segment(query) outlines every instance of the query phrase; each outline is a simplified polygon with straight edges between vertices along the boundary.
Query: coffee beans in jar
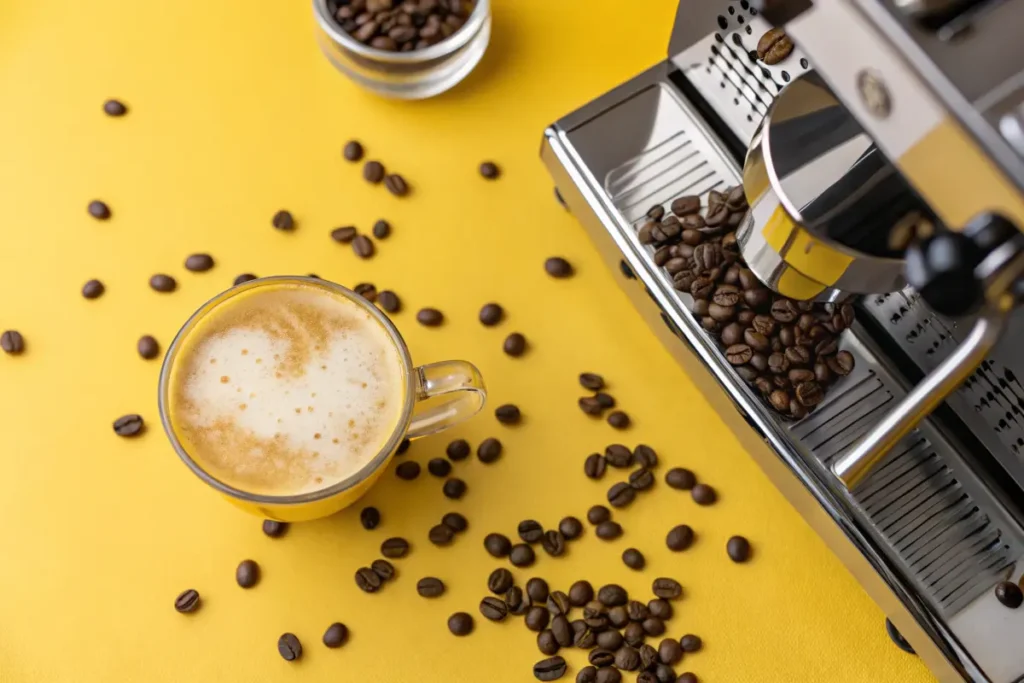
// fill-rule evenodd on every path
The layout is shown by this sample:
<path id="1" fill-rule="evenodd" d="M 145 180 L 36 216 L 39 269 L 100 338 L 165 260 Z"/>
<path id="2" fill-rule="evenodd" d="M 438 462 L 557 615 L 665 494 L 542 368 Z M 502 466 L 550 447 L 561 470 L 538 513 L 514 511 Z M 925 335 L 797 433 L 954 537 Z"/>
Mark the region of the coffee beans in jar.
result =
<path id="1" fill-rule="evenodd" d="M 327 0 L 328 11 L 340 27 L 357 41 L 375 49 L 391 52 L 407 52 L 426 48 L 438 43 L 451 36 L 464 25 L 472 12 L 475 4 L 469 0 L 447 0 L 443 2 L 400 2 L 389 0 Z"/>

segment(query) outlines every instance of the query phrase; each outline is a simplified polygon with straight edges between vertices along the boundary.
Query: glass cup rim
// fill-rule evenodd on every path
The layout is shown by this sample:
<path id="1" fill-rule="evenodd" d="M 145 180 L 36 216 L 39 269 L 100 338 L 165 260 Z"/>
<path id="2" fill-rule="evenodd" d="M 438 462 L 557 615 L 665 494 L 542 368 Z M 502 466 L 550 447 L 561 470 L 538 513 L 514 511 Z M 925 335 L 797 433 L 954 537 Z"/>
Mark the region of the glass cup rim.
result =
<path id="1" fill-rule="evenodd" d="M 327 0 L 312 0 L 315 18 L 321 29 L 335 41 L 347 49 L 363 57 L 380 62 L 405 64 L 423 62 L 446 56 L 458 50 L 468 43 L 476 34 L 489 12 L 489 0 L 476 0 L 473 10 L 463 26 L 449 37 L 427 48 L 403 53 L 383 50 L 366 45 L 356 40 L 335 23 L 334 18 L 330 16 L 327 10 Z"/>
<path id="2" fill-rule="evenodd" d="M 392 321 L 374 305 L 355 292 L 334 282 L 312 277 L 283 275 L 258 278 L 227 289 L 210 298 L 193 312 L 175 335 L 163 359 L 158 384 L 158 405 L 162 426 L 179 457 L 200 479 L 221 493 L 246 502 L 275 505 L 298 505 L 327 499 L 360 485 L 376 472 L 398 446 L 411 419 L 415 396 L 414 368 L 407 345 Z M 386 330 L 400 357 L 406 382 L 405 401 L 396 428 L 376 456 L 348 477 L 327 487 L 302 494 L 277 495 L 257 494 L 241 490 L 223 482 L 204 469 L 186 450 L 174 431 L 167 405 L 171 370 L 179 347 L 196 322 L 230 299 L 245 291 L 271 285 L 288 283 L 305 284 L 326 289 L 343 296 L 372 315 Z"/>

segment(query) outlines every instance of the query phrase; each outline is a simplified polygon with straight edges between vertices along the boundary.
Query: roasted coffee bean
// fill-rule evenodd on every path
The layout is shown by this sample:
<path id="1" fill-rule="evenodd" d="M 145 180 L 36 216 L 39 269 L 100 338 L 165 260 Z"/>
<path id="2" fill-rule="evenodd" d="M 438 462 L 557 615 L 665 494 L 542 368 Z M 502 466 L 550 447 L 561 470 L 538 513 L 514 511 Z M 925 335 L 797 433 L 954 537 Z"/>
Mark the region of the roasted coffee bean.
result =
<path id="1" fill-rule="evenodd" d="M 560 656 L 554 656 L 536 663 L 533 669 L 535 677 L 541 681 L 551 681 L 561 678 L 566 673 L 567 667 L 566 661 Z"/>
<path id="2" fill-rule="evenodd" d="M 482 177 L 489 180 L 496 180 L 500 175 L 500 169 L 495 163 L 488 161 L 480 164 L 479 168 L 479 172 Z"/>
<path id="3" fill-rule="evenodd" d="M 450 544 L 454 538 L 454 530 L 444 524 L 437 524 L 430 529 L 428 533 L 428 538 L 431 543 L 438 546 L 444 546 Z"/>
<path id="4" fill-rule="evenodd" d="M 630 622 L 627 608 L 622 605 L 609 609 L 607 613 L 608 621 L 616 628 L 625 628 Z"/>
<path id="5" fill-rule="evenodd" d="M 727 325 L 721 330 L 720 337 L 722 344 L 728 347 L 743 342 L 744 327 L 737 322 L 732 322 Z"/>
<path id="6" fill-rule="evenodd" d="M 387 190 L 393 195 L 399 197 L 405 197 L 409 192 L 409 186 L 404 177 L 398 174 L 388 174 L 384 180 L 384 184 Z"/>
<path id="7" fill-rule="evenodd" d="M 615 657 L 613 652 L 600 649 L 595 649 L 590 652 L 588 656 L 588 661 L 593 665 L 599 668 L 612 666 L 615 662 Z"/>
<path id="8" fill-rule="evenodd" d="M 1009 581 L 1004 581 L 997 584 L 994 591 L 998 601 L 1005 606 L 1012 609 L 1017 609 L 1024 601 L 1024 593 L 1017 584 Z"/>
<path id="9" fill-rule="evenodd" d="M 562 519 L 559 523 L 559 530 L 565 538 L 567 540 L 573 540 L 579 537 L 583 532 L 583 527 L 582 523 L 579 519 L 572 516 L 569 516 Z"/>
<path id="10" fill-rule="evenodd" d="M 535 606 L 546 602 L 549 596 L 549 588 L 547 583 L 544 579 L 537 577 L 533 577 L 526 582 L 526 593 Z"/>
<path id="11" fill-rule="evenodd" d="M 442 523 L 450 528 L 457 533 L 462 533 L 468 529 L 468 520 L 461 514 L 457 512 L 448 512 L 442 518 Z"/>
<path id="12" fill-rule="evenodd" d="M 155 338 L 150 335 L 145 335 L 140 337 L 137 343 L 137 351 L 140 357 L 147 360 L 153 359 L 159 356 L 160 350 L 159 344 Z"/>
<path id="13" fill-rule="evenodd" d="M 692 634 L 688 634 L 680 637 L 680 644 L 684 652 L 691 653 L 699 651 L 702 646 L 702 641 L 700 637 Z"/>
<path id="14" fill-rule="evenodd" d="M 154 274 L 149 280 L 150 287 L 155 291 L 162 293 L 169 293 L 175 291 L 177 284 L 174 278 L 165 274 Z"/>
<path id="15" fill-rule="evenodd" d="M 787 376 L 794 386 L 804 382 L 815 381 L 815 374 L 813 371 L 805 369 L 791 369 Z"/>
<path id="16" fill-rule="evenodd" d="M 441 325 L 444 321 L 444 316 L 442 312 L 434 308 L 424 308 L 417 312 L 416 319 L 422 325 L 429 327 L 436 327 Z"/>
<path id="17" fill-rule="evenodd" d="M 565 538 L 560 531 L 554 530 L 545 531 L 542 541 L 542 547 L 550 556 L 557 557 L 563 555 L 566 548 L 566 542 Z"/>
<path id="18" fill-rule="evenodd" d="M 814 350 L 816 355 L 821 356 L 830 356 L 836 354 L 838 350 L 838 344 L 835 338 L 829 337 L 825 337 L 816 344 Z"/>
<path id="19" fill-rule="evenodd" d="M 768 351 L 770 348 L 770 342 L 767 337 L 751 328 L 748 328 L 744 333 L 744 342 L 753 349 L 760 352 Z"/>
<path id="20" fill-rule="evenodd" d="M 354 140 L 347 142 L 343 149 L 343 156 L 347 161 L 354 162 L 358 162 L 363 158 L 364 152 L 364 147 L 357 141 Z"/>
<path id="21" fill-rule="evenodd" d="M 294 634 L 289 633 L 285 633 L 279 637 L 277 645 L 278 651 L 282 658 L 288 661 L 295 661 L 301 658 L 303 650 L 300 642 Z"/>
<path id="22" fill-rule="evenodd" d="M 127 108 L 125 104 L 116 99 L 110 99 L 104 102 L 103 109 L 105 114 L 111 117 L 119 117 L 124 116 L 127 112 Z"/>
<path id="23" fill-rule="evenodd" d="M 583 605 L 583 613 L 584 621 L 591 620 L 606 616 L 607 610 L 606 606 L 600 600 L 592 599 Z"/>
<path id="24" fill-rule="evenodd" d="M 621 410 L 617 410 L 609 414 L 607 421 L 609 425 L 616 429 L 625 429 L 629 427 L 631 423 L 631 420 L 628 414 Z"/>
<path id="25" fill-rule="evenodd" d="M 622 535 L 622 527 L 616 521 L 608 520 L 597 524 L 595 529 L 595 533 L 597 537 L 603 540 L 614 540 Z"/>
<path id="26" fill-rule="evenodd" d="M 257 279 L 256 275 L 249 273 L 244 273 L 239 275 L 234 279 L 233 284 L 235 286 Z"/>
<path id="27" fill-rule="evenodd" d="M 683 490 L 691 490 L 696 484 L 696 477 L 690 470 L 683 468 L 673 468 L 666 473 L 665 481 L 667 485 L 674 489 Z"/>
<path id="28" fill-rule="evenodd" d="M 771 315 L 777 322 L 786 323 L 792 323 L 799 316 L 799 310 L 793 300 L 782 298 L 775 301 L 771 307 Z"/>
<path id="29" fill-rule="evenodd" d="M 769 337 L 774 334 L 777 328 L 777 323 L 771 316 L 760 314 L 754 316 L 751 324 L 754 331 L 766 337 Z"/>
<path id="30" fill-rule="evenodd" d="M 623 629 L 622 633 L 625 643 L 633 647 L 638 647 L 643 644 L 646 637 L 645 633 L 640 622 L 631 622 Z"/>
<path id="31" fill-rule="evenodd" d="M 807 415 L 808 409 L 802 405 L 796 398 L 790 400 L 789 407 L 789 414 L 795 419 L 801 419 Z"/>
<path id="32" fill-rule="evenodd" d="M 536 640 L 539 651 L 546 655 L 554 655 L 559 651 L 560 646 L 550 629 L 546 629 L 538 633 Z"/>
<path id="33" fill-rule="evenodd" d="M 787 373 L 790 367 L 790 362 L 784 353 L 772 353 L 768 358 L 768 368 L 770 372 L 777 375 L 781 375 Z"/>
<path id="34" fill-rule="evenodd" d="M 472 616 L 464 612 L 458 612 L 451 615 L 448 620 L 448 628 L 453 635 L 462 637 L 467 635 L 472 632 L 474 624 Z"/>
<path id="35" fill-rule="evenodd" d="M 501 455 L 503 447 L 500 441 L 494 438 L 486 438 L 480 445 L 477 450 L 477 457 L 480 462 L 487 464 L 495 462 Z"/>
<path id="36" fill-rule="evenodd" d="M 618 669 L 626 671 L 637 671 L 640 667 L 640 654 L 636 649 L 628 645 L 623 645 L 615 653 L 615 665 Z"/>
<path id="37" fill-rule="evenodd" d="M 382 581 L 388 581 L 394 578 L 396 572 L 394 566 L 386 560 L 378 559 L 371 562 L 371 569 L 380 577 Z"/>
<path id="38" fill-rule="evenodd" d="M 621 683 L 621 674 L 618 669 L 611 667 L 606 667 L 597 670 L 596 683 Z"/>
<path id="39" fill-rule="evenodd" d="M 236 581 L 241 588 L 250 588 L 254 586 L 258 583 L 260 576 L 260 570 L 259 566 L 255 561 L 247 559 L 241 562 L 236 569 Z"/>
<path id="40" fill-rule="evenodd" d="M 811 361 L 811 354 L 807 347 L 798 345 L 787 348 L 784 353 L 791 366 L 807 366 Z"/>
<path id="41" fill-rule="evenodd" d="M 327 628 L 322 637 L 322 641 L 325 646 L 331 649 L 341 647 L 347 641 L 348 635 L 348 630 L 346 626 L 339 622 L 335 622 Z"/>
<path id="42" fill-rule="evenodd" d="M 489 533 L 484 540 L 484 546 L 487 552 L 492 556 L 498 558 L 502 558 L 507 556 L 511 550 L 512 545 L 510 540 L 504 535 L 496 533 Z"/>
<path id="43" fill-rule="evenodd" d="M 657 650 L 652 646 L 646 643 L 639 646 L 638 650 L 640 657 L 640 664 L 642 669 L 648 670 L 655 666 L 659 660 Z"/>
<path id="44" fill-rule="evenodd" d="M 466 483 L 462 480 L 458 478 L 448 478 L 443 485 L 442 490 L 444 496 L 450 499 L 457 500 L 462 498 L 465 494 L 468 488 Z"/>
<path id="45" fill-rule="evenodd" d="M 717 287 L 712 297 L 712 301 L 717 304 L 724 307 L 733 307 L 739 304 L 740 300 L 740 292 L 738 288 L 732 285 L 724 284 Z"/>
<path id="46" fill-rule="evenodd" d="M 365 235 L 356 235 L 351 242 L 353 250 L 357 257 L 364 259 L 371 258 L 375 252 L 375 247 L 373 241 Z"/>
<path id="47" fill-rule="evenodd" d="M 618 482 L 611 487 L 607 494 L 607 498 L 610 505 L 615 508 L 621 508 L 627 506 L 635 499 L 636 491 L 627 482 Z"/>
<path id="48" fill-rule="evenodd" d="M 269 537 L 274 538 L 278 538 L 286 534 L 290 524 L 283 522 L 268 519 L 263 521 L 262 526 L 263 533 Z"/>
<path id="49" fill-rule="evenodd" d="M 408 481 L 415 480 L 420 475 L 421 467 L 417 462 L 410 460 L 401 462 L 396 468 L 395 471 L 398 478 Z"/>
<path id="50" fill-rule="evenodd" d="M 759 39 L 756 50 L 759 59 L 768 65 L 776 65 L 790 55 L 794 48 L 794 44 L 782 28 L 773 28 L 768 31 Z"/>
<path id="51" fill-rule="evenodd" d="M 382 584 L 381 578 L 369 567 L 362 567 L 356 571 L 355 576 L 356 585 L 363 591 L 367 593 L 372 593 L 378 591 Z"/>
<path id="52" fill-rule="evenodd" d="M 573 267 L 567 260 L 561 257 L 551 257 L 546 260 L 544 266 L 545 270 L 549 276 L 560 279 L 570 277 L 573 273 Z"/>
<path id="53" fill-rule="evenodd" d="M 633 454 L 635 463 L 646 469 L 652 469 L 658 465 L 658 457 L 653 448 L 644 444 L 639 444 L 634 450 Z"/>
<path id="54" fill-rule="evenodd" d="M 832 378 L 831 372 L 826 362 L 820 359 L 815 363 L 814 370 L 814 379 L 823 386 L 828 384 Z"/>
<path id="55" fill-rule="evenodd" d="M 608 607 L 612 607 L 626 604 L 628 597 L 626 591 L 620 586 L 616 584 L 607 584 L 599 589 L 597 595 L 597 599 L 603 604 Z"/>
<path id="56" fill-rule="evenodd" d="M 364 283 L 357 283 L 353 288 L 353 291 L 370 303 L 376 302 L 377 298 L 377 291 L 375 286 L 371 283 Z"/>
<path id="57" fill-rule="evenodd" d="M 580 607 L 585 605 L 593 599 L 594 593 L 592 586 L 589 582 L 582 580 L 572 584 L 568 593 L 568 597 L 569 603 L 573 606 Z"/>
<path id="58" fill-rule="evenodd" d="M 684 550 L 688 548 L 692 545 L 694 538 L 694 532 L 690 526 L 683 524 L 671 529 L 667 535 L 666 540 L 666 544 L 669 549 L 676 552 Z"/>
<path id="59" fill-rule="evenodd" d="M 524 615 L 530 606 L 529 601 L 520 588 L 516 586 L 511 586 L 505 594 L 504 599 L 508 609 L 509 614 L 518 615 Z"/>
<path id="60" fill-rule="evenodd" d="M 602 505 L 595 505 L 588 510 L 587 517 L 588 522 L 593 525 L 597 525 L 610 520 L 611 518 L 611 513 L 609 509 Z"/>
<path id="61" fill-rule="evenodd" d="M 440 579 L 432 577 L 426 577 L 421 579 L 417 583 L 417 591 L 419 595 L 425 598 L 433 598 L 441 596 L 446 591 L 446 586 Z"/>
<path id="62" fill-rule="evenodd" d="M 682 589 L 679 583 L 673 579 L 669 578 L 656 578 L 652 585 L 652 591 L 657 597 L 665 599 L 676 599 L 681 595 Z"/>
<path id="63" fill-rule="evenodd" d="M 114 431 L 118 436 L 125 437 L 134 437 L 140 435 L 144 430 L 144 421 L 142 417 L 136 414 L 129 414 L 121 417 L 114 421 L 113 426 Z M 7 351 L 6 345 L 3 350 Z M 8 353 L 13 353 L 9 350 Z"/>
<path id="64" fill-rule="evenodd" d="M 535 554 L 531 546 L 525 543 L 512 546 L 509 556 L 510 563 L 519 568 L 531 566 L 535 560 Z"/>
<path id="65" fill-rule="evenodd" d="M 573 637 L 572 644 L 576 647 L 587 650 L 592 649 L 596 644 L 597 635 L 594 630 L 589 627 L 581 620 L 572 622 Z M 579 624 L 583 628 L 578 628 Z"/>
<path id="66" fill-rule="evenodd" d="M 111 211 L 108 205 L 102 201 L 98 200 L 94 200 L 89 203 L 87 208 L 90 215 L 97 220 L 108 220 L 111 216 Z"/>
<path id="67" fill-rule="evenodd" d="M 346 227 L 339 227 L 333 230 L 330 234 L 332 239 L 338 242 L 347 244 L 352 242 L 357 237 L 357 231 L 355 227 L 348 226 Z"/>
<path id="68" fill-rule="evenodd" d="M 446 449 L 446 454 L 449 459 L 453 461 L 460 461 L 465 459 L 471 454 L 471 448 L 469 443 L 464 439 L 458 439 L 449 443 Z"/>
<path id="69" fill-rule="evenodd" d="M 579 383 L 586 389 L 597 392 L 604 388 L 605 384 L 604 380 L 602 376 L 594 373 L 581 373 L 579 376 Z"/>
<path id="70" fill-rule="evenodd" d="M 674 200 L 671 205 L 671 209 L 673 213 L 680 217 L 686 216 L 692 214 L 696 214 L 701 209 L 701 201 L 700 197 L 693 195 L 687 195 Z"/>
<path id="71" fill-rule="evenodd" d="M 175 600 L 174 607 L 180 613 L 190 613 L 196 611 L 199 607 L 201 603 L 201 598 L 199 592 L 193 589 L 187 589 L 178 595 Z"/>
<path id="72" fill-rule="evenodd" d="M 184 263 L 185 268 L 192 272 L 205 272 L 213 268 L 214 264 L 214 260 L 209 254 L 201 253 L 197 253 L 187 257 Z"/>
<path id="73" fill-rule="evenodd" d="M 628 617 L 630 621 L 641 622 L 650 616 L 649 611 L 645 605 L 639 601 L 631 600 L 626 605 Z"/>
<path id="74" fill-rule="evenodd" d="M 400 537 L 393 537 L 385 540 L 381 545 L 380 550 L 381 554 L 390 559 L 402 558 L 407 555 L 410 548 L 408 541 Z"/>
<path id="75" fill-rule="evenodd" d="M 759 376 L 759 372 L 753 364 L 753 358 L 750 365 L 735 366 L 736 373 L 744 380 L 748 382 L 752 382 Z M 755 353 L 755 359 L 757 356 Z"/>
<path id="76" fill-rule="evenodd" d="M 715 490 L 711 486 L 701 483 L 694 486 L 691 492 L 691 496 L 696 503 L 700 505 L 712 505 L 717 499 L 717 495 Z"/>
<path id="77" fill-rule="evenodd" d="M 563 591 L 551 591 L 546 601 L 546 605 L 549 612 L 554 616 L 567 614 L 571 608 L 571 604 L 568 596 Z"/>
<path id="78" fill-rule="evenodd" d="M 596 642 L 597 646 L 603 649 L 611 651 L 615 651 L 622 647 L 624 641 L 621 633 L 616 630 L 610 629 L 596 634 Z"/>
<path id="79" fill-rule="evenodd" d="M 797 328 L 805 332 L 808 332 L 815 325 L 816 321 L 815 317 L 809 313 L 803 313 L 798 317 L 796 324 Z"/>
<path id="80" fill-rule="evenodd" d="M 831 372 L 838 376 L 843 377 L 849 375 L 852 371 L 855 365 L 855 360 L 852 354 L 848 351 L 838 351 L 836 356 L 828 358 L 826 362 Z"/>
<path id="81" fill-rule="evenodd" d="M 619 444 L 613 444 L 606 447 L 605 452 L 605 458 L 608 464 L 617 468 L 627 468 L 633 465 L 634 461 L 634 454 L 626 446 Z"/>
<path id="82" fill-rule="evenodd" d="M 629 476 L 629 485 L 637 491 L 641 491 L 646 490 L 652 487 L 654 483 L 654 476 L 652 472 L 644 467 L 633 472 Z"/>
<path id="83" fill-rule="evenodd" d="M 500 595 L 508 591 L 512 586 L 514 582 L 514 578 L 509 570 L 505 568 L 498 568 L 491 573 L 488 579 L 488 589 L 496 595 Z"/>
<path id="84" fill-rule="evenodd" d="M 596 683 L 598 670 L 592 666 L 587 666 L 579 671 L 576 678 L 576 683 Z"/>
<path id="85" fill-rule="evenodd" d="M 749 541 L 744 536 L 732 536 L 727 543 L 727 554 L 733 562 L 740 563 L 746 562 L 750 558 L 751 549 Z"/>
<path id="86" fill-rule="evenodd" d="M 767 289 L 763 287 L 746 290 L 743 295 L 744 302 L 747 306 L 756 311 L 762 310 L 771 302 L 771 296 Z"/>
<path id="87" fill-rule="evenodd" d="M 704 277 L 699 277 L 692 281 L 690 288 L 690 293 L 694 298 L 707 300 L 711 295 L 714 288 L 714 283 L 711 279 Z"/>
<path id="88" fill-rule="evenodd" d="M 95 299 L 101 296 L 105 291 L 105 287 L 102 282 L 96 279 L 91 279 L 84 284 L 82 288 L 82 296 L 87 299 Z"/>
<path id="89" fill-rule="evenodd" d="M 493 303 L 488 303 L 482 307 L 478 316 L 481 323 L 486 326 L 490 327 L 498 324 L 503 319 L 504 315 L 503 309 L 499 304 Z"/>
<path id="90" fill-rule="evenodd" d="M 658 683 L 676 683 L 677 678 L 674 670 L 671 666 L 664 664 L 657 664 L 653 671 L 653 672 Z"/>
<path id="91" fill-rule="evenodd" d="M 434 458 L 429 461 L 427 467 L 429 473 L 434 476 L 443 478 L 448 476 L 453 468 L 450 461 L 444 458 Z"/>
<path id="92" fill-rule="evenodd" d="M 753 350 L 746 344 L 734 344 L 726 349 L 725 353 L 727 361 L 733 365 L 743 365 L 749 362 L 753 355 Z"/>
<path id="93" fill-rule="evenodd" d="M 495 409 L 495 415 L 498 421 L 503 424 L 510 425 L 518 424 L 521 420 L 521 413 L 519 408 L 512 404 L 504 404 Z"/>
<path id="94" fill-rule="evenodd" d="M 795 393 L 797 399 L 802 406 L 809 408 L 818 405 L 824 398 L 824 392 L 821 386 L 815 381 L 807 381 L 796 385 Z"/>
<path id="95" fill-rule="evenodd" d="M 539 632 L 546 628 L 550 619 L 550 614 L 546 608 L 536 605 L 528 610 L 525 616 L 525 624 L 527 628 L 535 632 Z"/>
<path id="96" fill-rule="evenodd" d="M 598 453 L 594 453 L 586 458 L 584 464 L 584 472 L 587 477 L 593 479 L 599 479 L 604 476 L 606 469 L 607 462 L 605 458 Z"/>
<path id="97" fill-rule="evenodd" d="M 648 636 L 655 637 L 663 635 L 666 629 L 664 623 L 660 619 L 653 617 L 649 617 L 642 622 L 642 626 L 645 632 Z"/>
<path id="98" fill-rule="evenodd" d="M 574 637 L 573 631 L 565 615 L 561 614 L 553 617 L 550 628 L 553 633 L 556 640 L 561 647 L 569 647 L 573 645 Z"/>
<path id="99" fill-rule="evenodd" d="M 508 612 L 507 606 L 502 599 L 493 597 L 485 597 L 480 601 L 479 610 L 483 616 L 489 620 L 497 622 L 504 620 Z"/>
<path id="100" fill-rule="evenodd" d="M 630 568 L 635 570 L 639 570 L 643 569 L 646 563 L 644 556 L 640 551 L 634 548 L 627 548 L 622 554 L 622 559 L 625 565 Z"/>
<path id="101" fill-rule="evenodd" d="M 385 173 L 385 168 L 380 162 L 371 160 L 365 163 L 363 169 L 363 179 L 373 184 L 379 183 L 384 179 Z"/>
<path id="102" fill-rule="evenodd" d="M 647 605 L 650 616 L 652 616 L 663 620 L 667 620 L 671 618 L 673 613 L 673 609 L 670 602 L 660 598 L 656 598 L 649 601 Z"/>
<path id="103" fill-rule="evenodd" d="M 708 316 L 714 321 L 721 324 L 725 324 L 728 323 L 734 319 L 736 312 L 735 307 L 724 307 L 716 303 L 711 303 L 708 307 Z"/>
<path id="104" fill-rule="evenodd" d="M 697 299 L 693 303 L 691 310 L 694 316 L 702 318 L 708 315 L 710 307 L 708 301 Z"/>
<path id="105" fill-rule="evenodd" d="M 527 543 L 536 543 L 541 541 L 544 534 L 543 528 L 537 520 L 522 520 L 518 525 L 517 530 L 518 534 L 523 541 Z"/>
<path id="106" fill-rule="evenodd" d="M 506 354 L 512 357 L 521 357 L 525 351 L 527 343 L 523 334 L 517 332 L 509 335 L 505 340 L 503 344 L 503 349 Z"/>
<path id="107" fill-rule="evenodd" d="M 774 385 L 772 383 L 767 377 L 761 376 L 754 380 L 755 387 L 766 397 L 774 389 Z"/>
<path id="108" fill-rule="evenodd" d="M 578 400 L 578 404 L 581 410 L 588 415 L 598 417 L 602 415 L 604 408 L 596 397 L 582 397 Z"/>
<path id="109" fill-rule="evenodd" d="M 288 210 L 279 210 L 272 218 L 272 226 L 276 229 L 284 231 L 292 230 L 295 226 L 294 216 Z"/>

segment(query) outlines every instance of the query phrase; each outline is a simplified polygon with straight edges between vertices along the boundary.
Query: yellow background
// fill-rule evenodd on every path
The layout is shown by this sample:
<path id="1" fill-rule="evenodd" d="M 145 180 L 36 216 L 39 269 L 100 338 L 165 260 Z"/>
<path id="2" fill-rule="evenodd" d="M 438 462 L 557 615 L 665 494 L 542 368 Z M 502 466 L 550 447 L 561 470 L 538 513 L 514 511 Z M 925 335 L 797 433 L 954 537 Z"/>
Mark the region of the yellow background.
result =
<path id="1" fill-rule="evenodd" d="M 543 557 L 518 580 L 540 574 L 559 587 L 581 576 L 646 594 L 653 576 L 673 575 L 687 587 L 670 626 L 671 634 L 698 633 L 707 645 L 683 664 L 707 682 L 928 680 L 924 667 L 889 644 L 882 614 L 758 470 L 632 310 L 576 222 L 555 203 L 537 152 L 543 126 L 664 57 L 675 2 L 497 0 L 491 49 L 461 88 L 422 104 L 384 101 L 359 90 L 332 69 L 315 47 L 309 2 L 34 2 L 0 2 L 0 328 L 21 330 L 29 347 L 23 357 L 0 357 L 0 681 L 528 681 L 538 655 L 532 634 L 519 623 L 492 624 L 478 617 L 474 636 L 455 640 L 445 629 L 446 616 L 459 609 L 476 614 L 488 572 L 501 564 L 483 553 L 480 540 L 492 529 L 512 535 L 519 520 L 530 516 L 550 525 L 601 500 L 614 475 L 597 484 L 582 477 L 582 458 L 612 441 L 649 442 L 667 465 L 687 465 L 720 490 L 720 504 L 704 509 L 663 485 L 618 515 L 628 534 L 612 545 L 586 534 L 561 560 Z M 492 467 L 471 460 L 456 466 L 470 491 L 459 503 L 442 498 L 440 482 L 426 474 L 410 484 L 388 474 L 366 501 L 380 507 L 386 521 L 373 533 L 360 529 L 356 511 L 297 527 L 279 541 L 200 484 L 176 458 L 159 428 L 155 399 L 158 364 L 135 355 L 137 336 L 151 332 L 165 345 L 189 312 L 241 273 L 316 273 L 350 286 L 364 280 L 399 292 L 406 309 L 395 317 L 419 363 L 457 356 L 477 362 L 489 382 L 493 403 L 516 402 L 526 414 L 522 427 L 498 426 L 490 411 L 452 434 L 415 444 L 407 456 L 425 462 L 454 437 L 500 436 L 506 455 Z M 578 371 L 601 371 L 636 424 L 625 435 L 584 417 L 575 406 Z M 376 596 L 358 592 L 353 570 L 375 559 L 380 540 L 401 533 L 415 544 L 396 581 Z M 402 201 L 362 182 L 358 168 L 341 160 L 340 146 L 353 137 L 410 180 L 416 192 Z M 395 228 L 371 262 L 328 240 L 330 228 L 351 223 L 366 230 L 382 216 Z M 453 508 L 468 515 L 472 528 L 449 549 L 435 549 L 425 540 L 428 528 Z M 699 539 L 686 554 L 669 555 L 662 539 L 670 526 L 686 521 Z M 112 434 L 111 420 L 127 412 L 143 413 L 151 429 L 137 441 Z M 752 538 L 757 557 L 742 567 L 725 559 L 724 541 L 735 532 Z M 234 585 L 234 566 L 250 556 L 263 566 L 263 581 L 249 592 Z M 543 273 L 543 260 L 554 253 L 570 257 L 579 274 L 569 281 L 553 281 Z M 283 631 L 296 632 L 306 647 L 301 664 L 285 663 L 275 649 Z M 450 592 L 431 603 L 415 596 L 415 581 L 426 574 L 444 578 Z M 318 642 L 326 626 L 339 619 L 353 635 L 347 647 L 331 652 Z M 203 610 L 184 617 L 171 608 L 176 593 L 190 586 L 203 593 Z M 505 304 L 509 318 L 495 330 L 476 322 L 479 306 L 492 299 Z M 501 340 L 514 329 L 526 333 L 532 350 L 518 361 L 502 355 Z M 181 262 L 196 250 L 213 253 L 218 266 L 207 274 L 186 274 Z M 448 317 L 441 329 L 423 329 L 412 320 L 421 306 L 439 306 Z M 179 291 L 163 296 L 147 289 L 148 275 L 163 271 L 179 277 Z M 269 219 L 280 207 L 292 210 L 299 225 L 292 235 L 272 230 Z M 648 570 L 635 574 L 618 557 L 631 544 L 647 553 Z M 110 202 L 114 219 L 97 223 L 84 210 L 93 197 Z M 94 302 L 80 297 L 81 284 L 95 276 L 107 283 L 107 294 Z M 122 97 L 132 110 L 121 120 L 103 116 L 106 97 Z M 477 164 L 494 158 L 504 170 L 499 183 L 479 179 Z"/>

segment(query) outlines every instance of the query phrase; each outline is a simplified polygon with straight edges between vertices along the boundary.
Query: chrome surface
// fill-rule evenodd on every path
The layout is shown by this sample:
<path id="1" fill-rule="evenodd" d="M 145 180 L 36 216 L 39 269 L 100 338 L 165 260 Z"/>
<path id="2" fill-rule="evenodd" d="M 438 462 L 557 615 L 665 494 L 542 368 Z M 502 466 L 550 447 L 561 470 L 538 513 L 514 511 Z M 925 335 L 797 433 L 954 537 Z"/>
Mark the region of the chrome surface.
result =
<path id="1" fill-rule="evenodd" d="M 1021 104 L 1013 110 L 1003 115 L 1000 119 L 999 127 L 1002 135 L 1018 154 L 1024 157 L 1024 104 Z"/>

